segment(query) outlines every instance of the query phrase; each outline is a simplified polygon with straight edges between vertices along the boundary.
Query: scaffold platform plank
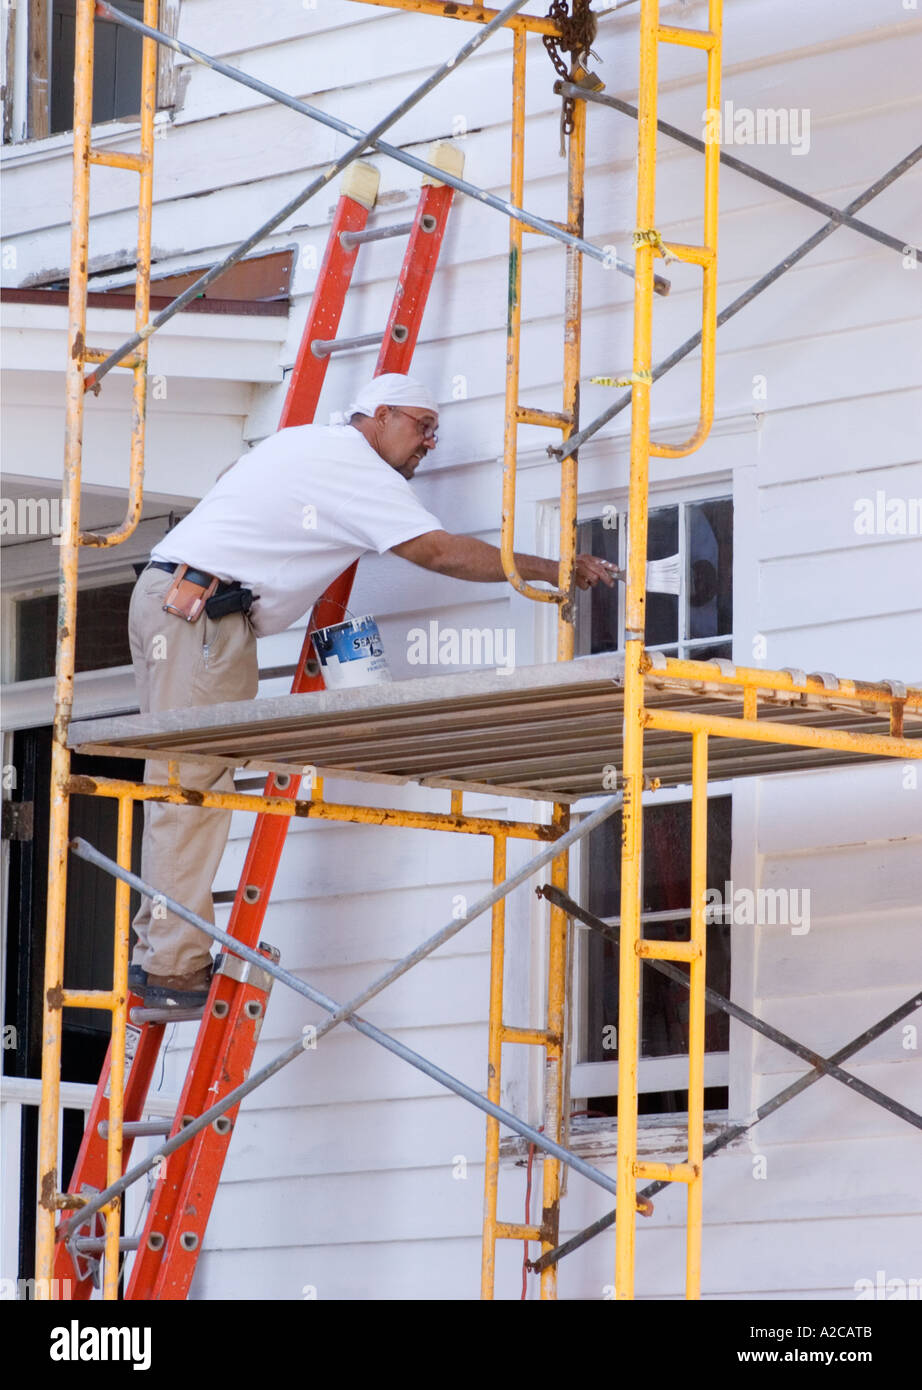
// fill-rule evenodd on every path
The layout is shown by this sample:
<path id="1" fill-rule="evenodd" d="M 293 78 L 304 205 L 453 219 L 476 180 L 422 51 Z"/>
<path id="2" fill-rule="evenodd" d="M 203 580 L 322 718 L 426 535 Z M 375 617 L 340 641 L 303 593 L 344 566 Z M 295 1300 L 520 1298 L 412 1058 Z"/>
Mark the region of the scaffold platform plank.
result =
<path id="1" fill-rule="evenodd" d="M 83 753 L 164 759 L 215 758 L 234 768 L 288 772 L 313 768 L 321 775 L 502 793 L 566 803 L 603 792 L 612 769 L 620 770 L 623 738 L 624 664 L 621 655 L 601 655 L 548 665 L 433 676 L 344 690 L 330 690 L 141 715 L 82 720 L 70 726 L 70 747 Z M 819 769 L 865 762 L 886 752 L 894 702 L 900 705 L 903 737 L 893 740 L 893 753 L 905 757 L 906 740 L 918 739 L 922 757 L 922 688 L 889 693 L 885 686 L 822 679 L 821 690 L 801 688 L 787 673 L 763 672 L 761 678 L 793 684 L 789 690 L 753 685 L 753 677 L 722 662 L 719 674 L 712 664 L 682 662 L 682 678 L 658 668 L 645 675 L 646 709 L 656 713 L 743 719 L 745 689 L 758 689 L 758 722 L 772 738 L 779 724 L 817 730 L 819 739 L 833 730 L 874 736 L 885 746 L 875 749 L 808 747 L 736 736 L 712 738 L 709 765 L 714 779 Z M 691 740 L 686 730 L 646 729 L 644 770 L 667 787 L 691 781 Z"/>

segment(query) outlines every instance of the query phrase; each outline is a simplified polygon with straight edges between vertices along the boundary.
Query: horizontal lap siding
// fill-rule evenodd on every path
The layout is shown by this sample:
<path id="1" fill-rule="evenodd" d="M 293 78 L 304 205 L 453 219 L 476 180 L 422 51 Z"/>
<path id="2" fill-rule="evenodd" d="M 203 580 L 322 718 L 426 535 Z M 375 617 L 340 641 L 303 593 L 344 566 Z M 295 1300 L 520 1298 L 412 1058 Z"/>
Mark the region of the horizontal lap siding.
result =
<path id="1" fill-rule="evenodd" d="M 878 486 L 902 494 L 918 485 L 916 313 L 898 256 L 841 231 L 718 335 L 718 414 L 759 416 L 747 438 L 716 436 L 695 462 L 695 473 L 756 467 L 756 531 L 739 537 L 759 567 L 755 606 L 737 624 L 765 634 L 775 658 L 867 677 L 901 670 L 917 541 L 854 535 L 854 501 Z M 476 1291 L 483 1119 L 400 1062 L 341 1029 L 254 1099 L 240 1123 L 197 1286 L 202 1297 L 243 1296 L 233 1251 L 257 1261 L 276 1297 L 297 1298 L 299 1284 L 317 1285 L 318 1297 L 469 1297 Z M 750 1146 L 709 1164 L 705 1187 L 705 1293 L 715 1297 L 855 1297 L 854 1280 L 905 1264 L 920 1140 L 906 1124 L 826 1078 L 755 1130 Z M 754 1008 L 807 1044 L 832 1051 L 903 999 L 917 935 L 919 841 L 904 841 L 911 804 L 894 796 L 896 766 L 821 779 L 765 786 L 760 817 L 760 885 L 811 887 L 811 931 L 795 937 L 785 925 L 758 927 Z M 436 836 L 298 825 L 280 876 L 281 900 L 267 918 L 294 969 L 342 999 L 444 920 L 451 897 L 487 887 L 487 846 L 443 844 Z M 862 5 L 838 12 L 839 44 L 812 12 L 798 20 L 809 59 L 769 62 L 764 54 L 778 49 L 777 10 L 762 4 L 730 7 L 727 94 L 738 103 L 812 107 L 812 153 L 740 148 L 732 152 L 842 207 L 905 151 L 903 111 L 916 97 L 893 30 L 875 36 Z M 497 540 L 507 229 L 486 209 L 457 198 L 415 362 L 443 402 L 440 450 L 415 487 L 449 528 Z M 368 1015 L 479 1088 L 484 1084 L 487 922 L 484 918 L 367 1008 Z M 408 676 L 408 632 L 417 625 L 515 627 L 521 652 L 531 651 L 534 616 L 519 597 L 485 586 L 467 588 L 372 556 L 360 568 L 355 611 L 375 611 L 396 677 Z M 475 130 L 464 143 L 468 177 L 502 193 L 509 139 L 503 40 L 400 125 L 400 144 L 447 132 L 458 114 Z M 728 171 L 724 176 L 720 304 L 727 303 L 815 230 L 823 219 Z M 553 407 L 559 395 L 562 252 L 542 240 L 526 238 L 522 398 Z M 634 124 L 613 112 L 591 112 L 586 233 L 600 244 L 630 245 Z M 624 370 L 630 359 L 631 306 L 628 280 L 585 265 L 584 374 Z M 554 108 L 536 54 L 529 81 L 529 208 L 560 216 L 562 187 Z M 638 1236 L 638 1290 L 669 1297 L 681 1293 L 683 1201 L 667 1191 Z M 659 224 L 676 239 L 699 236 L 700 159 L 663 139 Z M 370 332 L 385 319 L 401 246 L 388 242 L 360 254 L 342 333 Z M 851 1062 L 855 1075 L 910 1102 L 919 1065 L 892 1031 Z M 663 355 L 697 326 L 698 273 L 671 265 L 672 297 L 657 303 L 656 356 Z M 540 459 L 546 434 L 525 431 L 517 545 L 535 545 L 535 501 L 556 495 L 556 468 Z M 563 1297 L 603 1297 L 612 1267 L 609 1233 L 561 1268 Z M 587 455 L 583 483 L 598 495 L 626 485 L 625 417 Z M 686 55 L 669 55 L 662 114 L 698 133 L 701 101 Z M 319 97 L 317 103 L 369 124 L 418 74 Z M 699 372 L 695 355 L 659 386 L 654 417 L 661 428 L 691 416 Z M 747 1105 L 765 1100 L 803 1071 L 787 1052 L 759 1041 Z M 898 236 L 907 235 L 918 200 L 918 178 L 908 177 L 866 212 Z M 273 1004 L 259 1056 L 268 1056 L 317 1012 L 288 999 Z M 432 62 L 465 32 L 389 16 L 386 45 L 415 32 Z M 384 222 L 404 219 L 415 198 L 411 173 L 381 160 Z M 209 129 L 214 102 L 243 110 L 253 100 L 194 73 L 189 110 Z M 609 1208 L 605 1193 L 572 1178 L 564 1216 L 566 1235 Z M 600 39 L 610 90 L 632 93 L 633 29 L 620 47 Z M 374 358 L 332 363 L 321 414 L 346 398 Z M 301 263 L 283 363 L 292 360 L 317 272 Z M 857 91 L 877 62 L 894 73 L 886 91 L 842 113 L 842 90 Z M 297 240 L 322 252 L 324 195 L 295 218 Z M 253 110 L 246 116 L 294 158 L 288 114 Z M 328 28 L 316 41 L 336 56 L 329 75 L 362 79 L 362 56 L 338 51 Z M 504 1170 L 503 1215 L 515 1220 L 523 1204 L 521 1169 Z M 282 387 L 250 414 L 248 438 L 271 431 Z M 501 1251 L 502 1290 L 515 1295 L 518 1260 Z M 589 419 L 613 397 L 587 384 L 583 407 Z M 846 795 L 853 776 L 867 811 L 856 829 Z M 217 213 L 233 212 L 231 194 L 216 189 L 201 199 Z M 281 639 L 262 644 L 264 665 L 284 661 Z M 810 837 L 789 834 L 792 813 L 810 822 Z M 687 465 L 663 464 L 658 479 L 687 477 Z M 256 1214 L 241 1226 L 234 1216 L 244 1195 Z M 268 74 L 284 43 L 252 64 Z M 245 840 L 224 861 L 231 884 Z M 299 180 L 275 176 L 278 202 Z M 452 1179 L 456 1156 L 466 1157 L 468 1178 Z M 755 376 L 766 377 L 766 401 L 753 398 Z M 809 631 L 810 657 L 799 655 L 799 630 Z M 765 1180 L 753 1177 L 756 1154 L 767 1161 Z M 460 378 L 467 398 L 450 399 Z"/>
<path id="2" fill-rule="evenodd" d="M 742 422 L 690 460 L 654 462 L 653 478 L 669 486 L 712 475 L 721 494 L 749 475 L 754 498 L 736 539 L 755 576 L 734 617 L 743 661 L 753 633 L 767 639 L 767 661 L 864 677 L 920 676 L 919 538 L 855 534 L 854 502 L 882 488 L 895 497 L 919 494 L 918 279 L 894 253 L 842 229 L 718 334 L 717 414 Z M 344 1026 L 250 1098 L 239 1121 L 195 1286 L 201 1298 L 375 1298 L 471 1298 L 478 1288 L 484 1117 Z M 922 791 L 901 790 L 898 766 L 761 783 L 756 886 L 811 888 L 811 931 L 794 937 L 785 925 L 736 929 L 755 932 L 754 1008 L 810 1045 L 833 1050 L 908 995 L 917 946 Z M 827 1078 L 757 1129 L 749 1149 L 711 1161 L 705 1179 L 704 1291 L 708 1297 L 854 1297 L 854 1281 L 881 1268 L 910 1278 L 919 1134 Z M 888 24 L 863 0 L 779 10 L 777 0 L 735 0 L 727 5 L 725 97 L 740 105 L 810 109 L 811 151 L 739 146 L 729 152 L 842 207 L 907 152 L 916 111 L 919 23 L 910 13 Z M 281 948 L 286 965 L 338 999 L 347 998 L 490 885 L 490 844 L 465 837 L 311 823 L 293 826 L 263 935 Z M 442 403 L 440 448 L 415 485 L 422 501 L 452 530 L 498 539 L 508 229 L 500 216 L 457 196 L 415 361 Z M 159 270 L 210 263 L 328 165 L 348 141 L 193 64 L 182 63 L 189 85 L 165 139 L 158 142 L 154 239 Z M 328 0 L 316 7 L 183 0 L 179 36 L 366 128 L 471 35 L 471 27 Z M 485 916 L 367 1008 L 367 1016 L 478 1089 L 485 1086 L 489 922 Z M 408 664 L 408 632 L 417 625 L 515 628 L 518 661 L 534 660 L 536 617 L 527 601 L 499 586 L 461 586 L 389 558 L 368 557 L 360 568 L 352 610 L 376 613 L 396 678 L 437 670 Z M 420 154 L 464 119 L 467 177 L 505 196 L 509 145 L 509 37 L 501 34 L 396 127 L 390 138 Z M 823 218 L 728 170 L 723 173 L 719 305 L 724 306 L 823 224 Z M 334 184 L 294 215 L 268 245 L 298 247 L 290 317 L 272 381 L 240 390 L 233 430 L 251 443 L 273 431 L 309 305 L 336 195 Z M 7 235 L 19 249 L 14 284 L 67 266 L 71 167 L 67 150 L 8 171 Z M 564 252 L 541 238 L 526 237 L 522 399 L 559 409 Z M 586 235 L 630 258 L 636 125 L 625 116 L 591 110 Z M 564 216 L 564 164 L 557 155 L 559 109 L 539 40 L 529 41 L 527 206 L 552 218 Z M 622 372 L 630 365 L 632 309 L 629 280 L 587 262 L 582 375 Z M 666 1191 L 638 1235 L 638 1291 L 670 1298 L 681 1294 L 683 1199 Z M 700 237 L 701 157 L 662 137 L 657 225 L 677 241 Z M 342 331 L 368 333 L 384 323 L 403 247 L 388 243 L 361 251 Z M 134 237 L 130 181 L 103 168 L 94 172 L 93 265 L 120 265 Z M 537 505 L 558 495 L 560 471 L 545 458 L 547 431 L 523 430 L 517 546 L 537 546 Z M 661 115 L 700 135 L 703 101 L 701 55 L 663 50 Z M 853 1060 L 855 1074 L 911 1103 L 920 1064 L 896 1031 Z M 699 272 L 671 264 L 672 296 L 656 303 L 655 357 L 663 356 L 698 326 Z M 596 43 L 609 92 L 635 100 L 636 15 L 604 19 Z M 600 500 L 624 492 L 628 411 L 584 455 L 582 485 Z M 563 1297 L 602 1298 L 613 1268 L 610 1232 L 561 1267 Z M 654 427 L 686 424 L 696 410 L 698 359 L 695 354 L 656 387 Z M 910 173 L 860 214 L 902 240 L 917 224 L 920 178 Z M 212 479 L 186 484 L 176 460 L 180 426 L 152 415 L 153 466 L 161 491 L 193 499 Z M 786 1052 L 758 1042 L 750 1093 L 731 1100 L 743 1114 L 803 1071 Z M 255 1065 L 279 1052 L 318 1011 L 277 988 Z M 404 221 L 416 203 L 418 175 L 376 156 L 382 176 L 378 221 Z M 513 899 L 515 1022 L 527 1022 L 530 888 Z M 332 361 L 318 419 L 345 403 L 375 361 L 372 351 Z M 448 796 L 337 783 L 331 798 L 447 809 Z M 608 1209 L 608 1195 L 572 1178 L 563 1215 L 566 1235 Z M 245 854 L 251 818 L 237 815 L 217 888 L 233 888 Z M 519 1220 L 524 1198 L 522 1169 L 503 1169 L 502 1215 Z M 260 643 L 264 668 L 294 662 L 299 632 Z M 164 1086 L 177 1085 L 189 1059 L 190 1029 L 173 1036 Z M 517 1296 L 521 1250 L 500 1250 L 502 1294 Z M 606 407 L 613 392 L 583 384 L 584 419 Z M 702 6 L 663 6 L 676 23 L 703 24 Z M 530 1113 L 523 1077 L 510 1068 L 515 1109 Z M 115 431 L 108 421 L 88 426 L 110 450 Z M 767 1156 L 767 1178 L 754 1179 L 752 1156 Z M 473 799 L 483 814 L 502 813 L 503 802 Z M 190 416 L 190 450 L 207 421 Z"/>

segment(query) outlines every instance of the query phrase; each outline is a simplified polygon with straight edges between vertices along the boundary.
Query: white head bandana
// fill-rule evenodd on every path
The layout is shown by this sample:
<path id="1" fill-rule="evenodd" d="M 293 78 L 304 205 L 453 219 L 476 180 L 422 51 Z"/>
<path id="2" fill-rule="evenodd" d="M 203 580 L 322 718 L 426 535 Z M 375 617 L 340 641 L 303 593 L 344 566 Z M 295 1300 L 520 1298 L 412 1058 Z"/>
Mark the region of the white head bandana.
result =
<path id="1" fill-rule="evenodd" d="M 406 375 L 397 373 L 385 373 L 374 378 L 362 388 L 343 414 L 331 415 L 331 424 L 346 424 L 355 413 L 371 417 L 380 405 L 409 407 L 428 410 L 437 415 L 438 405 L 430 390 L 422 383 Z"/>

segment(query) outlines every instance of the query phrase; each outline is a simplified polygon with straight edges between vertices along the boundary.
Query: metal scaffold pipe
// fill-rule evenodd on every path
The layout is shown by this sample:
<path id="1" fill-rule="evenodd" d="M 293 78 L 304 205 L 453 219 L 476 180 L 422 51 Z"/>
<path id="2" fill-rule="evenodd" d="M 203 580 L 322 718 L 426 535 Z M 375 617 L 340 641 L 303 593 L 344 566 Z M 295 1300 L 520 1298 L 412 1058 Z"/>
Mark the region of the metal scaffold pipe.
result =
<path id="1" fill-rule="evenodd" d="M 850 214 L 848 210 L 841 210 L 742 160 L 721 149 L 720 156 L 721 164 L 818 213 L 839 225 L 846 227 L 901 254 L 906 254 L 907 240 L 897 238 Z M 570 82 L 560 81 L 554 85 L 555 92 L 564 97 L 604 106 L 637 120 L 638 108 L 617 97 L 593 91 Z M 657 130 L 689 148 L 705 154 L 707 147 L 704 141 L 660 118 L 657 122 Z"/>
<path id="2" fill-rule="evenodd" d="M 843 225 L 843 217 L 838 213 L 716 315 L 717 328 L 727 322 Z M 562 459 L 574 452 L 632 403 L 633 391 L 627 391 L 584 428 L 561 445 L 548 447 L 548 454 Z M 865 206 L 918 162 L 922 156 L 922 145 L 915 148 L 847 206 L 844 212 L 850 214 Z M 653 368 L 650 381 L 657 381 L 699 346 L 702 336 L 700 329 Z"/>
<path id="3" fill-rule="evenodd" d="M 703 1160 L 713 1156 L 828 1074 L 849 1085 L 849 1073 L 839 1072 L 841 1064 L 922 1007 L 922 992 L 918 991 L 901 1005 L 827 1058 L 822 1058 L 711 989 L 705 989 L 710 1002 L 779 1044 L 812 1062 L 811 1070 L 760 1105 L 744 1121 L 726 1127 L 703 1147 Z M 615 1224 L 615 1212 L 611 1211 L 567 1240 L 529 1264 L 537 1273 L 554 1264 Z M 618 939 L 618 931 L 547 884 L 538 890 L 541 895 L 558 902 L 568 914 L 615 943 Z M 922 1126 L 922 1117 L 871 1087 L 866 1087 L 858 1092 L 918 1128 Z M 686 988 L 689 980 L 680 971 L 662 961 L 648 960 L 646 964 Z M 670 1185 L 663 1180 L 642 1187 L 637 1194 L 638 1202 L 646 1202 Z"/>
<path id="4" fill-rule="evenodd" d="M 97 0 L 96 15 L 132 30 L 260 93 L 272 100 L 348 136 L 356 143 L 217 265 L 212 267 L 166 307 L 140 332 L 113 351 L 87 379 L 87 387 L 95 389 L 109 371 L 260 242 L 365 151 L 371 148 L 484 204 L 633 278 L 633 267 L 612 254 L 611 248 L 598 247 L 546 220 L 378 138 L 382 134 L 450 74 L 514 13 L 523 7 L 527 0 L 513 0 L 507 7 L 368 132 L 316 108 L 118 10 L 101 0 Z"/>
<path id="5" fill-rule="evenodd" d="M 312 1034 L 313 1044 L 343 1021 L 542 1149 L 613 1194 L 615 1189 L 614 1181 L 534 1128 L 361 1018 L 354 1012 L 460 931 L 464 927 L 551 861 L 559 862 L 570 846 L 590 833 L 622 806 L 621 794 L 609 798 L 589 816 L 474 903 L 462 917 L 449 922 L 345 1005 L 337 1002 L 167 896 L 79 838 L 71 842 L 71 851 L 146 896 L 157 899 L 169 910 L 200 929 L 230 951 L 248 961 L 331 1014 Z M 60 1236 L 66 1239 L 83 1226 L 91 1215 L 112 1201 L 160 1161 L 182 1146 L 305 1050 L 304 1039 L 300 1040 L 190 1123 L 148 1159 L 134 1167 L 80 1208 L 80 1213 L 63 1227 Z"/>

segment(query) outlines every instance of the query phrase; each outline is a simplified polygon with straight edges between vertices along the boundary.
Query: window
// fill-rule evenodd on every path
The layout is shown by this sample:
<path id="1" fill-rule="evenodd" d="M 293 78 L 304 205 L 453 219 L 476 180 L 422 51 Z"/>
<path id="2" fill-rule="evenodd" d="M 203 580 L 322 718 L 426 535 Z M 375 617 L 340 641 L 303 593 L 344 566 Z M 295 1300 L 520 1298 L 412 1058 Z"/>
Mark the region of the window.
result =
<path id="1" fill-rule="evenodd" d="M 73 74 L 75 51 L 76 0 L 30 0 L 14 7 L 4 0 L 2 45 L 3 75 L 3 143 L 42 138 L 73 129 Z M 94 62 L 93 123 L 139 119 L 142 37 L 122 26 L 98 19 L 94 23 Z M 157 108 L 172 107 L 176 100 L 174 54 L 163 47 L 158 51 Z M 168 34 L 177 33 L 180 0 L 159 0 L 157 25 Z M 144 20 L 144 0 L 113 0 L 114 6 L 133 18 Z"/>
<path id="2" fill-rule="evenodd" d="M 139 35 L 118 25 L 97 20 L 94 25 L 93 124 L 128 116 L 138 118 L 140 109 L 141 58 L 142 39 Z M 52 0 L 51 17 L 49 134 L 72 129 L 73 119 L 76 0 Z M 115 0 L 115 6 L 133 18 L 143 20 L 144 0 Z"/>
<path id="3" fill-rule="evenodd" d="M 578 927 L 576 951 L 578 989 L 579 1045 L 572 1083 L 573 1094 L 586 1095 L 588 1111 L 608 1115 L 617 1114 L 617 1032 L 619 1020 L 619 964 L 617 947 L 590 928 Z M 689 939 L 691 804 L 686 798 L 647 805 L 644 812 L 642 879 L 642 932 L 645 937 L 661 940 Z M 687 1110 L 688 992 L 644 962 L 641 967 L 639 1109 L 642 1114 Z M 616 814 L 590 835 L 583 861 L 583 899 L 592 913 L 615 927 L 619 924 L 621 876 L 621 816 Z M 714 1006 L 706 1005 L 705 1040 L 705 1107 L 711 1109 L 727 1108 L 728 1016 Z M 708 801 L 707 887 L 723 893 L 730 876 L 731 836 L 731 797 L 713 794 Z M 730 991 L 730 924 L 716 919 L 707 924 L 706 984 L 729 998 Z"/>
<path id="4" fill-rule="evenodd" d="M 648 523 L 648 584 L 645 639 L 647 648 L 663 651 L 666 655 L 701 660 L 732 656 L 732 533 L 733 505 L 730 497 L 720 497 L 650 508 Z M 612 590 L 604 586 L 578 593 L 576 651 L 580 656 L 623 649 L 624 615 L 624 584 L 618 583 Z M 600 514 L 578 525 L 577 549 L 608 560 L 623 569 L 627 563 L 627 513 L 609 505 Z M 656 591 L 664 576 L 678 588 L 679 593 Z"/>
<path id="5" fill-rule="evenodd" d="M 650 508 L 648 522 L 648 582 L 645 647 L 685 659 L 732 658 L 733 608 L 733 504 L 731 496 L 710 496 L 699 494 Z M 586 927 L 578 927 L 576 945 L 576 1006 L 578 1047 L 570 1088 L 592 1114 L 617 1114 L 617 1050 L 619 967 L 617 947 Z M 690 885 L 691 806 L 687 789 L 657 793 L 644 810 L 642 881 L 642 934 L 653 939 L 688 940 L 691 896 Z M 654 1114 L 687 1111 L 688 992 L 644 963 L 641 968 L 639 1112 Z M 615 815 L 591 836 L 582 856 L 582 897 L 591 912 L 614 926 L 619 925 L 621 816 Z M 576 654 L 587 655 L 624 650 L 624 583 L 611 589 L 601 586 L 577 594 Z M 627 506 L 595 504 L 595 512 L 579 522 L 577 548 L 627 568 Z M 709 788 L 707 886 L 721 892 L 731 876 L 731 800 L 724 787 Z M 721 1010 L 706 1006 L 705 1107 L 711 1109 L 727 1108 L 729 1019 Z M 716 920 L 707 925 L 707 984 L 726 996 L 730 994 L 730 925 Z"/>
<path id="6" fill-rule="evenodd" d="M 134 580 L 81 591 L 78 596 L 78 616 L 75 661 L 75 672 L 103 669 L 132 664 L 128 635 L 128 609 L 134 585 Z M 55 593 L 19 600 L 16 604 L 16 680 L 23 681 L 54 675 L 57 628 L 58 594 Z"/>

